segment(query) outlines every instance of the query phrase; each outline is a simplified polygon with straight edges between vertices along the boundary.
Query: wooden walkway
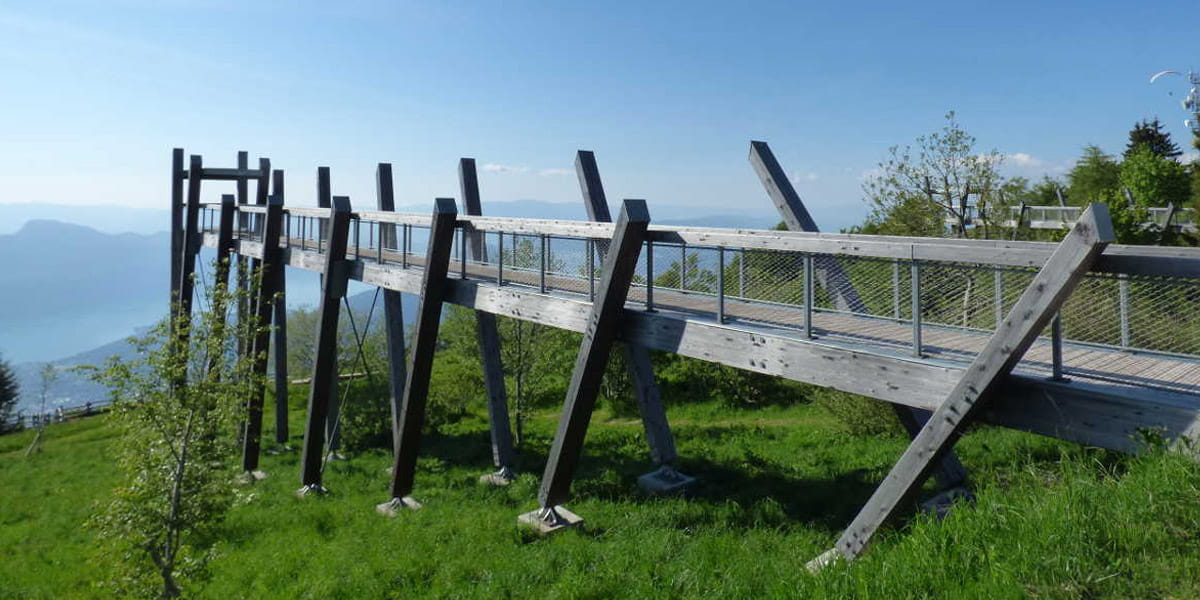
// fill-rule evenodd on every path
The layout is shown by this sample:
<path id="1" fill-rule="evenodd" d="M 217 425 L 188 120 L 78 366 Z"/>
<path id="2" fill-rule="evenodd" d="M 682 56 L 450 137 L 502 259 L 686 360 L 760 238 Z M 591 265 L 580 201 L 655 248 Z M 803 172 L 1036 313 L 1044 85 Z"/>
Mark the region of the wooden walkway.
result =
<path id="1" fill-rule="evenodd" d="M 1069 379 L 1086 379 L 1134 387 L 1149 388 L 1200 396 L 1200 361 L 1161 355 L 1066 342 L 1063 348 L 1064 376 Z M 881 317 L 842 313 L 818 309 L 813 311 L 813 340 L 847 344 L 911 357 L 912 327 L 910 322 Z M 799 339 L 804 337 L 804 307 L 727 298 L 724 309 L 727 327 L 768 328 L 777 334 L 784 332 Z M 987 342 L 990 333 L 925 323 L 922 328 L 922 358 L 926 361 L 964 365 L 970 363 Z M 717 319 L 717 300 L 715 295 L 654 287 L 651 292 L 653 309 L 713 321 Z M 1049 378 L 1053 371 L 1051 342 L 1045 337 L 1036 341 L 1015 369 L 1017 373 Z M 589 283 L 586 278 L 547 274 L 545 284 L 548 295 L 587 300 Z M 506 267 L 503 272 L 504 284 L 535 291 L 542 287 L 538 271 Z M 483 264 L 467 262 L 466 275 L 469 280 L 496 283 L 497 263 Z M 409 268 L 419 271 L 424 263 L 422 257 L 410 254 L 405 258 L 400 253 L 384 252 L 383 261 L 393 265 L 407 264 Z M 629 290 L 627 307 L 636 310 L 646 309 L 646 287 L 636 284 Z M 462 277 L 462 263 L 455 257 L 450 270 L 450 277 Z M 378 260 L 376 251 L 362 252 L 362 261 Z M 300 247 L 299 239 L 290 241 L 293 247 Z M 314 243 L 308 242 L 308 249 L 315 250 Z"/>

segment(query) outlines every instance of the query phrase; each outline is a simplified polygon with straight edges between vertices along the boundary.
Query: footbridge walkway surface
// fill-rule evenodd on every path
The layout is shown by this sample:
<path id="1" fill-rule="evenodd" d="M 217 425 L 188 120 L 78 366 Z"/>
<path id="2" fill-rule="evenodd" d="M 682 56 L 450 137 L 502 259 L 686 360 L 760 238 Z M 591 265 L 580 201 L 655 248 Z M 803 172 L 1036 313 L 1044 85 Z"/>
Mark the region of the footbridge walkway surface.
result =
<path id="1" fill-rule="evenodd" d="M 911 409 L 913 443 L 829 556 L 855 557 L 864 550 L 876 527 L 931 474 L 950 486 L 966 479 L 951 450 L 966 424 L 979 421 L 1110 449 L 1137 452 L 1146 431 L 1172 439 L 1196 437 L 1200 401 L 1200 249 L 1114 245 L 1106 207 L 1096 204 L 1082 211 L 1062 243 L 920 238 L 818 233 L 766 147 L 756 141 L 751 159 L 788 224 L 810 232 L 655 226 L 645 201 L 627 201 L 612 223 L 591 153 L 579 152 L 577 167 L 592 222 L 480 216 L 474 161 L 460 162 L 461 213 L 453 200 L 439 198 L 431 215 L 394 212 L 390 164 L 378 167 L 376 210 L 353 209 L 348 198 L 332 196 L 327 169 L 319 170 L 317 208 L 290 207 L 283 203 L 283 176 L 262 160 L 258 169 L 204 169 L 198 156 L 185 170 L 182 151 L 176 150 L 173 195 L 173 293 L 177 299 L 194 293 L 188 285 L 200 246 L 250 260 L 262 283 L 258 312 L 281 328 L 278 310 L 267 307 L 283 288 L 285 266 L 322 273 L 322 329 L 336 328 L 337 304 L 348 279 L 421 298 L 411 356 L 405 364 L 403 325 L 395 326 L 399 303 L 387 314 L 396 441 L 392 502 L 379 508 L 388 515 L 419 506 L 410 495 L 441 302 L 477 310 L 481 344 L 499 344 L 487 333 L 498 315 L 585 333 L 539 497 L 540 509 L 521 518 L 546 532 L 578 519 L 564 507 L 609 346 L 618 339 L 630 349 L 651 455 L 673 477 L 691 479 L 669 470 L 675 452 L 648 360 L 636 358 L 646 350 L 667 352 L 850 392 Z M 318 458 L 330 438 L 322 434 L 335 376 L 327 348 L 319 347 L 313 375 L 302 491 L 323 491 Z M 498 479 L 505 479 L 511 452 L 500 364 L 484 358 Z M 215 202 L 201 200 L 201 180 L 236 180 L 239 193 Z M 258 444 L 253 398 L 247 435 Z M 258 198 L 253 204 L 243 186 L 258 182 Z"/>

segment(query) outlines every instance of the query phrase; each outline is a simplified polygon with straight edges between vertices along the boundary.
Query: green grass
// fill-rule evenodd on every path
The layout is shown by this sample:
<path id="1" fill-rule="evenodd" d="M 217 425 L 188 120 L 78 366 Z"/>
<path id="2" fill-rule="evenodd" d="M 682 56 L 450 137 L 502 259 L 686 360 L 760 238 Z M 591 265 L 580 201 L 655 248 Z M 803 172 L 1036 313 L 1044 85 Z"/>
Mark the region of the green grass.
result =
<path id="1" fill-rule="evenodd" d="M 649 469 L 639 423 L 596 416 L 569 507 L 587 519 L 587 527 L 541 540 L 517 528 L 516 515 L 535 508 L 538 480 L 555 422 L 554 414 L 538 415 L 522 459 L 523 475 L 508 488 L 483 488 L 475 480 L 491 466 L 485 422 L 476 417 L 425 440 L 415 495 L 426 507 L 389 520 L 374 513 L 374 505 L 387 499 L 387 453 L 368 453 L 330 464 L 324 476 L 330 497 L 297 499 L 298 453 L 265 455 L 262 467 L 272 476 L 247 492 L 227 520 L 210 582 L 190 594 L 200 598 L 796 598 L 1200 598 L 1200 467 L 1178 454 L 1158 452 L 1139 458 L 1123 457 L 1011 431 L 983 428 L 962 439 L 957 450 L 973 476 L 979 502 L 959 507 L 943 522 L 911 514 L 885 531 L 864 559 L 810 576 L 803 565 L 829 548 L 904 447 L 903 439 L 849 437 L 819 408 L 809 405 L 749 411 L 702 404 L 671 410 L 684 470 L 704 482 L 690 498 L 652 499 L 636 494 L 635 477 Z M 90 530 L 81 526 L 114 484 L 106 416 L 48 428 L 42 452 L 23 458 L 31 433 L 0 437 L 0 598 L 88 598 L 100 595 Z M 295 411 L 293 445 L 299 446 L 301 413 Z"/>

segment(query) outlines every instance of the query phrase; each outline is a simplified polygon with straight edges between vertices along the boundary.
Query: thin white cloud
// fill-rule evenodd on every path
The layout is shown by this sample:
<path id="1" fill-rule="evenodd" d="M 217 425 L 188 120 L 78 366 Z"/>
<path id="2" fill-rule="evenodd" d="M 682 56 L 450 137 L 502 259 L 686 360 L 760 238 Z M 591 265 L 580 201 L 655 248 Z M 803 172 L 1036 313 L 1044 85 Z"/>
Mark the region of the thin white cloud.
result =
<path id="1" fill-rule="evenodd" d="M 1177 161 L 1183 164 L 1190 164 L 1200 159 L 1200 152 L 1194 151 L 1185 152 L 1176 158 Z"/>
<path id="2" fill-rule="evenodd" d="M 568 169 L 556 168 L 550 168 L 546 169 L 539 170 L 539 175 L 544 177 L 563 176 L 568 175 L 572 172 Z"/>
<path id="3" fill-rule="evenodd" d="M 1045 161 L 1026 153 L 1018 153 L 1006 154 L 1005 160 L 1018 167 L 1029 168 L 1037 168 L 1045 166 Z"/>
<path id="4" fill-rule="evenodd" d="M 482 166 L 485 172 L 500 173 L 524 173 L 530 170 L 526 167 L 492 163 L 488 163 Z"/>
<path id="5" fill-rule="evenodd" d="M 794 185 L 805 181 L 809 182 L 819 180 L 819 174 L 815 172 L 809 172 L 801 173 L 797 172 L 792 174 L 791 181 Z"/>

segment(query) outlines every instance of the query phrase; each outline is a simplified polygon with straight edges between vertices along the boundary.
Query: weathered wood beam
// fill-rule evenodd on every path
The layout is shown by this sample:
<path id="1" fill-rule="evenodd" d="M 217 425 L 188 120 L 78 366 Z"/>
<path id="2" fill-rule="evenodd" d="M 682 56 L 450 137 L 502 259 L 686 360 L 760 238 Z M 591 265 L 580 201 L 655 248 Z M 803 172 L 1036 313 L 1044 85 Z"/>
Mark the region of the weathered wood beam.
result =
<path id="1" fill-rule="evenodd" d="M 340 446 L 340 433 L 338 425 L 340 416 L 341 398 L 336 392 L 337 382 L 336 378 L 330 381 L 334 391 L 330 395 L 325 431 L 326 441 L 334 458 L 341 457 L 335 453 Z M 329 167 L 318 167 L 316 198 L 318 209 L 329 209 L 332 203 L 331 174 Z M 321 219 L 318 224 L 318 240 L 324 240 L 328 243 L 332 243 L 329 237 L 330 221 Z M 318 247 L 322 247 L 322 242 L 318 241 Z M 325 245 L 326 251 L 329 246 Z"/>
<path id="2" fill-rule="evenodd" d="M 170 224 L 171 238 L 170 259 L 169 306 L 171 314 L 175 313 L 179 299 L 180 272 L 184 247 L 184 150 L 176 147 L 172 152 L 170 211 Z"/>
<path id="3" fill-rule="evenodd" d="M 483 480 L 495 484 L 503 484 L 515 477 L 516 460 L 510 423 L 501 352 L 501 342 L 496 315 L 482 311 L 475 311 L 477 336 L 479 345 L 490 426 L 493 462 L 498 472 L 484 476 Z M 471 158 L 461 158 L 459 165 L 459 176 L 464 212 L 471 216 L 482 216 L 482 209 L 475 160 Z M 481 263 L 487 261 L 486 241 L 483 232 L 469 231 L 468 249 L 470 260 Z"/>
<path id="4" fill-rule="evenodd" d="M 198 177 L 188 181 L 187 202 L 184 229 L 184 248 L 180 257 L 181 261 L 179 285 L 178 317 L 185 325 L 184 335 L 186 340 L 186 328 L 191 318 L 194 294 L 196 261 L 202 239 L 199 229 L 200 196 L 202 179 Z M 192 155 L 189 160 L 189 173 L 199 173 L 202 169 L 202 156 Z"/>
<path id="5" fill-rule="evenodd" d="M 826 339 L 804 340 L 798 333 L 741 323 L 721 325 L 708 319 L 628 308 L 622 321 L 619 339 L 663 351 L 929 410 L 951 391 L 964 370 L 960 364 L 914 359 L 907 352 Z M 1142 427 L 1162 428 L 1172 438 L 1195 431 L 1200 420 L 1200 405 L 1194 395 L 1081 380 L 1061 385 L 1038 376 L 1013 375 L 1006 379 L 1000 398 L 979 418 L 986 422 L 1085 444 L 1127 452 L 1137 450 L 1133 438 Z M 496 287 L 482 281 L 450 279 L 446 302 L 576 332 L 585 331 L 592 304 L 585 300 L 548 296 L 510 286 Z M 387 289 L 416 294 L 420 292 L 420 271 L 366 261 L 348 261 L 351 278 Z M 324 267 L 324 254 L 292 247 L 283 251 L 288 266 L 320 273 Z M 234 242 L 240 253 L 261 256 L 261 243 Z M 215 248 L 216 235 L 207 234 L 204 243 Z"/>
<path id="6" fill-rule="evenodd" d="M 273 304 L 273 321 L 275 416 L 275 441 L 279 444 L 286 444 L 290 436 L 288 419 L 289 405 L 288 355 L 287 342 L 286 267 L 286 262 L 282 257 L 283 252 L 281 248 L 277 267 L 274 271 L 276 278 L 275 300 Z M 272 186 L 281 208 L 285 204 L 284 172 L 276 169 L 272 175 Z M 281 229 L 284 217 L 280 210 Z"/>
<path id="7" fill-rule="evenodd" d="M 218 337 L 222 337 L 226 326 L 227 316 L 226 295 L 228 291 L 231 257 L 233 251 L 235 206 L 235 199 L 233 195 L 226 194 L 222 196 L 218 222 L 218 241 L 213 280 L 213 294 L 210 308 L 213 314 L 215 331 Z M 218 352 L 208 357 L 207 369 L 210 373 L 218 368 L 223 357 Z M 239 254 L 238 260 L 244 260 Z"/>
<path id="8" fill-rule="evenodd" d="M 661 391 L 656 382 L 649 352 L 645 347 L 637 344 L 625 343 L 623 347 L 626 355 L 627 367 L 633 386 L 653 462 L 659 465 L 669 465 L 677 461 L 677 452 L 661 395 Z M 589 220 L 596 222 L 611 222 L 611 215 L 594 153 L 590 151 L 579 150 L 576 157 L 575 166 Z M 595 246 L 601 262 L 605 259 L 608 249 L 608 240 L 597 240 Z"/>
<path id="9" fill-rule="evenodd" d="M 254 334 L 252 343 L 253 381 L 250 397 L 247 406 L 246 425 L 243 438 L 242 470 L 256 480 L 262 477 L 258 470 L 262 435 L 263 408 L 265 399 L 268 353 L 271 333 L 270 322 L 277 301 L 276 292 L 283 267 L 280 257 L 279 241 L 282 229 L 283 199 L 282 195 L 275 195 L 267 206 L 268 210 L 263 226 L 263 237 L 264 247 L 269 249 L 261 260 L 257 261 L 257 267 L 254 272 L 254 281 L 257 286 L 257 292 L 254 304 L 254 317 L 251 323 Z"/>
<path id="10" fill-rule="evenodd" d="M 435 205 L 427 250 L 411 357 L 402 401 L 397 452 L 394 456 L 391 485 L 391 501 L 377 507 L 380 513 L 393 514 L 402 507 L 420 507 L 407 497 L 413 491 L 414 478 L 425 414 L 431 374 L 446 287 L 450 256 L 454 235 L 457 212 L 453 198 L 437 198 Z"/>
<path id="11" fill-rule="evenodd" d="M 384 288 L 383 295 L 384 321 L 385 325 L 389 378 L 390 407 L 392 421 L 391 426 L 394 454 L 399 451 L 400 418 L 404 393 L 404 386 L 407 378 L 404 322 L 401 292 Z M 391 164 L 381 162 L 377 168 L 376 176 L 377 190 L 377 206 L 380 211 L 389 212 L 394 211 L 394 190 Z M 384 248 L 396 248 L 398 238 L 395 225 L 380 223 L 377 242 Z"/>
<path id="12" fill-rule="evenodd" d="M 329 236 L 324 257 L 325 261 L 315 349 L 302 461 L 302 486 L 300 493 L 323 492 L 322 477 L 326 434 L 325 429 L 333 399 L 337 396 L 337 385 L 338 323 L 341 309 L 340 302 L 345 293 L 347 282 L 347 271 L 345 258 L 350 218 L 350 202 L 347 197 L 332 197 L 329 218 Z"/>
<path id="13" fill-rule="evenodd" d="M 649 221 L 646 203 L 640 200 L 626 200 L 616 223 L 615 233 L 603 265 L 603 273 L 590 314 L 577 359 L 567 391 L 562 414 L 543 477 L 539 494 L 540 511 L 521 517 L 524 522 L 551 528 L 563 524 L 560 520 L 571 517 L 560 508 L 569 498 L 570 485 L 582 450 L 583 444 L 612 346 L 619 328 L 625 303 Z"/>
<path id="14" fill-rule="evenodd" d="M 836 549 L 847 559 L 855 558 L 864 551 L 875 532 L 920 485 L 934 467 L 937 460 L 948 453 L 965 428 L 991 401 L 1007 376 L 1071 293 L 1106 245 L 1115 239 L 1107 206 L 1093 203 L 1083 214 L 1013 307 L 1004 321 L 955 386 L 837 542 Z"/>
<path id="15" fill-rule="evenodd" d="M 821 233 L 819 227 L 811 216 L 766 142 L 751 141 L 750 160 L 789 230 L 811 233 Z M 826 256 L 818 260 L 820 266 L 817 273 L 823 287 L 838 300 L 840 306 L 858 312 L 866 312 L 864 303 L 849 278 L 836 260 Z M 968 472 L 953 452 L 948 452 L 938 464 L 935 473 L 940 489 L 948 490 L 964 485 Z M 893 407 L 898 419 L 911 438 L 915 437 L 930 417 L 929 411 L 893 403 Z"/>

